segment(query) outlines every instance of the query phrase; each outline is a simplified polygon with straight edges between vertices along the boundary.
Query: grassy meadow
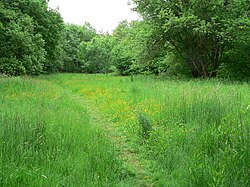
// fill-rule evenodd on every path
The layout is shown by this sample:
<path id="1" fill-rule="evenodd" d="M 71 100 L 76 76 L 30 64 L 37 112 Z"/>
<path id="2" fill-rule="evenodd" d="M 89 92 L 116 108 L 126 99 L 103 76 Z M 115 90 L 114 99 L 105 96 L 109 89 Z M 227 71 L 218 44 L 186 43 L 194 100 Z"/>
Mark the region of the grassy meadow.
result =
<path id="1" fill-rule="evenodd" d="M 0 186 L 145 186 L 174 186 L 178 187 L 195 186 L 226 186 L 246 187 L 250 185 L 250 86 L 246 83 L 233 83 L 216 80 L 174 80 L 160 79 L 156 77 L 136 76 L 132 83 L 130 77 L 122 77 L 106 75 L 58 74 L 33 78 L 0 78 Z M 127 163 L 120 156 L 124 150 L 122 147 L 129 147 L 130 152 L 126 153 L 127 158 L 136 155 L 134 162 L 140 165 L 143 174 L 138 178 L 138 168 L 133 167 L 133 160 Z M 121 144 L 117 142 L 112 134 L 117 133 L 125 139 Z M 109 128 L 103 129 L 103 122 L 108 123 Z M 92 116 L 96 116 L 104 120 L 95 120 Z"/>
<path id="2" fill-rule="evenodd" d="M 114 186 L 121 182 L 119 174 L 121 169 L 114 146 L 110 141 L 93 122 L 86 109 L 83 103 L 66 91 L 46 81 L 27 78 L 5 78 L 0 80 L 0 182 L 0 186 L 6 187 L 13 186 L 37 187 L 52 186 L 87 186 Z"/>

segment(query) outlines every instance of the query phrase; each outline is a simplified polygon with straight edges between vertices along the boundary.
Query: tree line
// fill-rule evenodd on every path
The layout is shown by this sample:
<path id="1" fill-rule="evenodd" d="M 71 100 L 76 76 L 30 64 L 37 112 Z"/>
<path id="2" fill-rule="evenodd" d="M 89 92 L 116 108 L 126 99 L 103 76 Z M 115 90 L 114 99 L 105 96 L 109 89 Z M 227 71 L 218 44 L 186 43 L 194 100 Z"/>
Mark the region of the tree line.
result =
<path id="1" fill-rule="evenodd" d="M 144 18 L 139 21 L 122 21 L 112 33 L 98 33 L 88 22 L 81 26 L 70 24 L 65 24 L 57 11 L 49 8 L 47 0 L 20 0 L 16 1 L 6 0 L 0 0 L 0 73 L 8 75 L 36 75 L 45 73 L 62 72 L 95 73 L 115 73 L 120 75 L 143 74 L 162 74 L 170 76 L 213 77 L 232 77 L 241 78 L 250 77 L 250 0 L 134 0 L 134 9 Z"/>

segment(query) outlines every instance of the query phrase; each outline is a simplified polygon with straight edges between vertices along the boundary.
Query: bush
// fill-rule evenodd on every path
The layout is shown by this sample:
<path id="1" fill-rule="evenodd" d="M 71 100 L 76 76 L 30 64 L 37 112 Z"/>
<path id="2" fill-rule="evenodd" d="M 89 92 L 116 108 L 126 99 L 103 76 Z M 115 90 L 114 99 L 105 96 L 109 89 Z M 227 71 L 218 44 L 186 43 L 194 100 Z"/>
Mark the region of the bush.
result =
<path id="1" fill-rule="evenodd" d="M 12 58 L 0 58 L 0 71 L 2 74 L 14 76 L 12 75 L 21 75 L 26 73 L 25 67 L 23 65 L 19 60 L 14 57 L 10 57 Z"/>

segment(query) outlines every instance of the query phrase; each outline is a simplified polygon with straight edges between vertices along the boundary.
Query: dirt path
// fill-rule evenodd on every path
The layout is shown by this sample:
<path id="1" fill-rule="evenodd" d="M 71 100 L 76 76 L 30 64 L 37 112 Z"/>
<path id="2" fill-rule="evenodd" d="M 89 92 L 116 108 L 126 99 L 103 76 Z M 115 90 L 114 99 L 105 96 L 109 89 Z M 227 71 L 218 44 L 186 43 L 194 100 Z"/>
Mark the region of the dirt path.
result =
<path id="1" fill-rule="evenodd" d="M 90 102 L 86 101 L 82 98 L 78 96 L 77 96 L 79 100 L 84 103 L 85 107 L 87 107 L 89 113 L 94 123 L 98 125 L 105 133 L 108 138 L 111 139 L 119 153 L 119 158 L 122 162 L 124 168 L 126 172 L 126 174 L 133 176 L 135 183 L 136 186 L 141 187 L 149 187 L 153 186 L 153 185 L 149 183 L 149 176 L 147 175 L 148 171 L 147 172 L 145 168 L 141 162 L 138 154 L 135 149 L 131 146 L 130 146 L 126 137 L 113 123 L 104 118 L 101 114 L 96 108 L 92 106 Z"/>

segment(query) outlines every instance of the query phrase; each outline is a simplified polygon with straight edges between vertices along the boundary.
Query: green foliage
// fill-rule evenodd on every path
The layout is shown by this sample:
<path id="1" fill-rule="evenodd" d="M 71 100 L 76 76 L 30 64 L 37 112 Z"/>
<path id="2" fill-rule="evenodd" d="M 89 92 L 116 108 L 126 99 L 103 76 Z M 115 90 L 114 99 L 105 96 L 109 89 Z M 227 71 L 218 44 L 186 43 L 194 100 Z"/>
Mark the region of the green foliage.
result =
<path id="1" fill-rule="evenodd" d="M 157 32 L 159 32 L 152 22 L 143 20 L 145 21 L 134 21 L 130 23 L 126 21 L 121 22 L 115 30 L 112 36 L 116 42 L 112 51 L 112 63 L 118 70 L 120 75 L 129 75 L 142 73 L 145 74 L 155 74 L 157 75 L 162 74 L 178 76 L 181 73 L 187 72 L 187 68 L 181 64 L 182 62 L 179 54 L 169 46 L 164 46 L 164 41 L 160 38 L 158 38 Z"/>
<path id="2" fill-rule="evenodd" d="M 65 25 L 59 13 L 49 8 L 46 0 L 23 0 L 17 1 L 1 0 L 0 5 L 0 73 L 11 75 L 18 75 L 27 74 L 34 75 L 59 71 L 70 72 L 106 73 L 114 71 L 121 75 L 130 75 L 142 73 L 147 74 L 163 74 L 173 76 L 214 77 L 218 75 L 222 77 L 235 77 L 241 79 L 249 76 L 249 50 L 250 37 L 249 0 L 175 0 L 171 1 L 159 0 L 134 0 L 135 10 L 143 16 L 144 20 L 128 22 L 123 20 L 114 31 L 112 35 L 99 34 L 88 22 L 81 26 L 69 24 Z"/>
<path id="3" fill-rule="evenodd" d="M 120 74 L 123 75 L 137 74 L 142 72 L 144 66 L 146 66 L 147 62 L 146 58 L 144 53 L 146 49 L 146 44 L 147 40 L 150 36 L 152 30 L 151 25 L 146 22 L 140 21 L 134 21 L 130 23 L 126 22 L 128 21 L 122 21 L 115 30 L 113 34 L 114 40 L 115 38 L 116 44 L 112 51 L 112 63 L 116 66 L 119 71 Z"/>
<path id="4" fill-rule="evenodd" d="M 0 57 L 0 71 L 2 74 L 9 75 L 19 75 L 24 74 L 26 73 L 26 69 L 25 68 L 20 62 L 18 59 L 12 57 L 11 59 L 11 57 L 7 58 L 6 57 L 2 57 L 1 59 Z"/>
<path id="5" fill-rule="evenodd" d="M 30 74 L 33 75 L 54 70 L 58 68 L 57 55 L 56 51 L 61 34 L 60 33 L 62 26 L 62 20 L 58 13 L 52 10 L 49 10 L 46 1 L 39 1 L 31 0 L 33 1 L 22 0 L 17 2 L 4 0 L 0 2 L 0 37 L 1 41 L 0 48 L 1 48 L 0 55 L 1 73 L 12 75 Z"/>
<path id="6" fill-rule="evenodd" d="M 57 69 L 61 67 L 60 61 L 61 60 L 57 58 L 60 56 L 59 50 L 60 51 L 58 48 L 61 36 L 61 32 L 63 28 L 63 21 L 60 15 L 57 11 L 48 8 L 47 2 L 43 0 L 41 1 L 34 0 L 32 1 L 22 0 L 19 4 L 20 9 L 24 14 L 28 14 L 34 21 L 35 28 L 34 29 L 35 33 L 37 33 L 41 34 L 43 39 L 45 43 L 44 48 L 46 52 L 46 59 L 44 65 L 44 71 L 47 72 L 52 72 L 57 71 Z"/>
<path id="7" fill-rule="evenodd" d="M 127 75 L 129 74 L 130 66 L 132 65 L 133 57 L 131 53 L 132 53 L 132 51 L 130 47 L 131 42 L 128 38 L 129 32 L 129 23 L 126 21 L 122 21 L 114 31 L 113 36 L 116 42 L 116 44 L 112 50 L 112 62 L 119 72 L 120 75 Z"/>
<path id="8" fill-rule="evenodd" d="M 249 20 L 249 1 L 247 0 L 220 1 L 216 0 L 192 0 L 188 1 L 180 0 L 169 1 L 159 0 L 155 1 L 151 0 L 144 1 L 138 0 L 134 0 L 137 6 L 136 9 L 147 19 L 151 20 L 155 27 L 155 36 L 154 41 L 160 46 L 156 49 L 162 50 L 167 44 L 175 48 L 175 49 L 183 59 L 188 66 L 191 72 L 194 77 L 213 77 L 217 75 L 217 71 L 222 62 L 223 59 L 230 46 L 240 41 L 237 35 L 238 28 L 249 28 L 249 25 L 244 20 Z M 244 58 L 242 60 L 243 65 L 247 63 Z M 244 40 L 250 36 L 245 35 Z"/>
<path id="9" fill-rule="evenodd" d="M 235 32 L 235 33 L 237 40 L 236 39 L 225 53 L 225 58 L 223 59 L 223 63 L 219 73 L 221 77 L 226 77 L 242 79 L 249 77 L 250 77 L 250 55 L 249 51 L 250 45 L 250 35 L 249 37 L 250 29 L 250 19 L 240 20 L 245 23 L 244 24 L 240 23 L 241 22 L 237 23 L 238 27 L 237 32 Z M 244 27 L 242 25 L 248 25 Z"/>
<path id="10" fill-rule="evenodd" d="M 78 57 L 81 61 L 80 62 L 81 66 L 81 70 L 86 73 L 109 73 L 111 66 L 111 52 L 113 44 L 113 41 L 111 37 L 107 35 L 102 35 L 94 37 L 90 42 L 82 42 L 79 47 L 78 53 Z"/>
<path id="11" fill-rule="evenodd" d="M 63 33 L 62 46 L 64 54 L 62 59 L 63 63 L 63 71 L 66 72 L 81 72 L 81 60 L 78 55 L 78 51 L 81 43 L 84 42 L 90 42 L 92 38 L 93 38 L 97 35 L 95 29 L 93 29 L 89 23 L 85 23 L 83 26 L 79 26 L 70 24 L 66 24 Z"/>
<path id="12" fill-rule="evenodd" d="M 139 135 L 141 139 L 142 144 L 143 143 L 146 143 L 150 136 L 150 133 L 152 129 L 152 123 L 147 117 L 142 114 L 138 114 L 138 121 L 140 126 L 139 131 Z"/>

